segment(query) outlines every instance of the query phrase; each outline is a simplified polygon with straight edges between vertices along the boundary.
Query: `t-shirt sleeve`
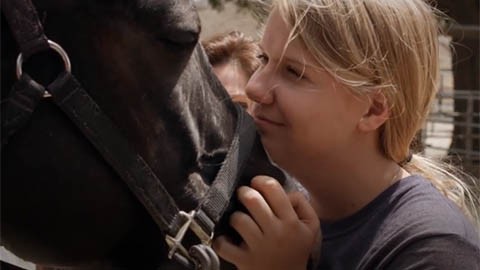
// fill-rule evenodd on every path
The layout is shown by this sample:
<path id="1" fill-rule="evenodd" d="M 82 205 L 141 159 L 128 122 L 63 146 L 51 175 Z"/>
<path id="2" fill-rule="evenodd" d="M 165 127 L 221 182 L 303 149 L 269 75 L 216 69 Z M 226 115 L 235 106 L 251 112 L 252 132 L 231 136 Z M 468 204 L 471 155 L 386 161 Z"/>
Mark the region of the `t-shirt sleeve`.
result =
<path id="1" fill-rule="evenodd" d="M 445 235 L 441 236 L 428 237 L 417 241 L 400 249 L 385 269 L 390 270 L 439 270 L 466 269 L 480 270 L 480 251 L 478 247 L 457 235 Z"/>

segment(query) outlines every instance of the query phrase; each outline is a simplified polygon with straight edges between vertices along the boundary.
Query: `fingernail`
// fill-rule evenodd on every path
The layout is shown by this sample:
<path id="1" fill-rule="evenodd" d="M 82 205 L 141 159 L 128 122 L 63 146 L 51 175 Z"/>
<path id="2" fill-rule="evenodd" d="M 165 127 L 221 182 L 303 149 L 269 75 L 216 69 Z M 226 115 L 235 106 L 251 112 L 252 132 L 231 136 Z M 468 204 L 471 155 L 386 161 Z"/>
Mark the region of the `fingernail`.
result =
<path id="1" fill-rule="evenodd" d="M 248 191 L 250 188 L 246 186 L 242 186 L 238 188 L 237 191 L 237 195 L 247 192 L 248 192 Z"/>

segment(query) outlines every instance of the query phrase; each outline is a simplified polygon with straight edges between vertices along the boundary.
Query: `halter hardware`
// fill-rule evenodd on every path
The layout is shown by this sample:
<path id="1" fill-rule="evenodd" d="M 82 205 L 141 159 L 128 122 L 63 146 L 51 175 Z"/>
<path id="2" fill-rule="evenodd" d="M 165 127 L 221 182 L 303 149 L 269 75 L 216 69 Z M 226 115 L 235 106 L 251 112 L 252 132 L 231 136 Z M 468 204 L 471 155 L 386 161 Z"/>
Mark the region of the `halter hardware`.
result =
<path id="1" fill-rule="evenodd" d="M 59 54 L 62 59 L 64 63 L 64 67 L 66 72 L 70 73 L 71 71 L 71 63 L 68 55 L 62 47 L 58 44 L 48 39 L 47 41 L 49 48 L 50 48 Z M 23 64 L 24 60 L 23 53 L 20 52 L 17 58 L 16 63 L 16 73 L 17 79 L 20 79 L 23 73 Z M 51 97 L 51 95 L 48 91 L 44 91 L 43 97 L 46 98 Z"/>
<path id="2" fill-rule="evenodd" d="M 180 255 L 191 260 L 192 259 L 189 253 L 182 243 L 184 237 L 189 228 L 196 235 L 203 245 L 211 246 L 211 241 L 213 238 L 213 231 L 209 236 L 195 220 L 196 211 L 193 210 L 188 213 L 183 211 L 179 211 L 180 216 L 186 219 L 185 223 L 180 227 L 177 233 L 174 238 L 168 234 L 166 235 L 165 239 L 169 247 L 168 259 L 172 259 L 174 255 L 179 251 Z"/>

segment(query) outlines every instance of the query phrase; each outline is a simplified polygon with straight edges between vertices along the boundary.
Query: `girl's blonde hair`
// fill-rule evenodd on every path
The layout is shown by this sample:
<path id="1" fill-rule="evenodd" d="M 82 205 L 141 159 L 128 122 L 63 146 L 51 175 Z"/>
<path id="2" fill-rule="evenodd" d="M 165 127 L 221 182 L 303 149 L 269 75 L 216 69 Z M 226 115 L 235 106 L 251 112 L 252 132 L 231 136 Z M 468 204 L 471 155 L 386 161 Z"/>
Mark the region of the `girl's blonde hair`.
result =
<path id="1" fill-rule="evenodd" d="M 399 164 L 411 173 L 418 173 L 430 180 L 436 188 L 453 201 L 470 217 L 477 223 L 478 219 L 477 201 L 465 181 L 465 175 L 451 165 L 429 159 L 418 154 L 411 156 L 410 148 L 417 133 L 423 126 L 436 93 L 437 86 L 439 49 L 438 44 L 439 28 L 435 9 L 422 0 L 273 0 L 273 7 L 292 28 L 289 40 L 297 38 L 302 41 L 319 65 L 357 94 L 363 94 L 373 91 L 380 91 L 386 96 L 390 109 L 390 116 L 382 128 L 380 141 L 382 150 L 387 157 Z M 475 184 L 472 177 L 470 184 Z"/>

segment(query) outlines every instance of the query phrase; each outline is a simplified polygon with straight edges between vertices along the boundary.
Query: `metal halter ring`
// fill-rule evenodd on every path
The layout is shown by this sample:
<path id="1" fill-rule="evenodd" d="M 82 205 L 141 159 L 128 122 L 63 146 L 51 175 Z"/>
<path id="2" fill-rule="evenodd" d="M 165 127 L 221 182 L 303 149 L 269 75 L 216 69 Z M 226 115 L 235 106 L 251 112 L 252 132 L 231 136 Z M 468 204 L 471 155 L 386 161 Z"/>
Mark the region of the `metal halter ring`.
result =
<path id="1" fill-rule="evenodd" d="M 71 63 L 67 53 L 65 51 L 60 45 L 50 40 L 47 40 L 49 47 L 59 54 L 63 60 L 65 69 L 67 72 L 71 72 Z M 21 79 L 20 78 L 23 72 L 23 68 L 22 70 L 24 60 L 23 55 L 22 53 L 19 53 L 16 63 L 16 73 L 17 79 Z M 49 97 L 50 95 L 46 90 L 44 96 L 45 97 Z"/>

